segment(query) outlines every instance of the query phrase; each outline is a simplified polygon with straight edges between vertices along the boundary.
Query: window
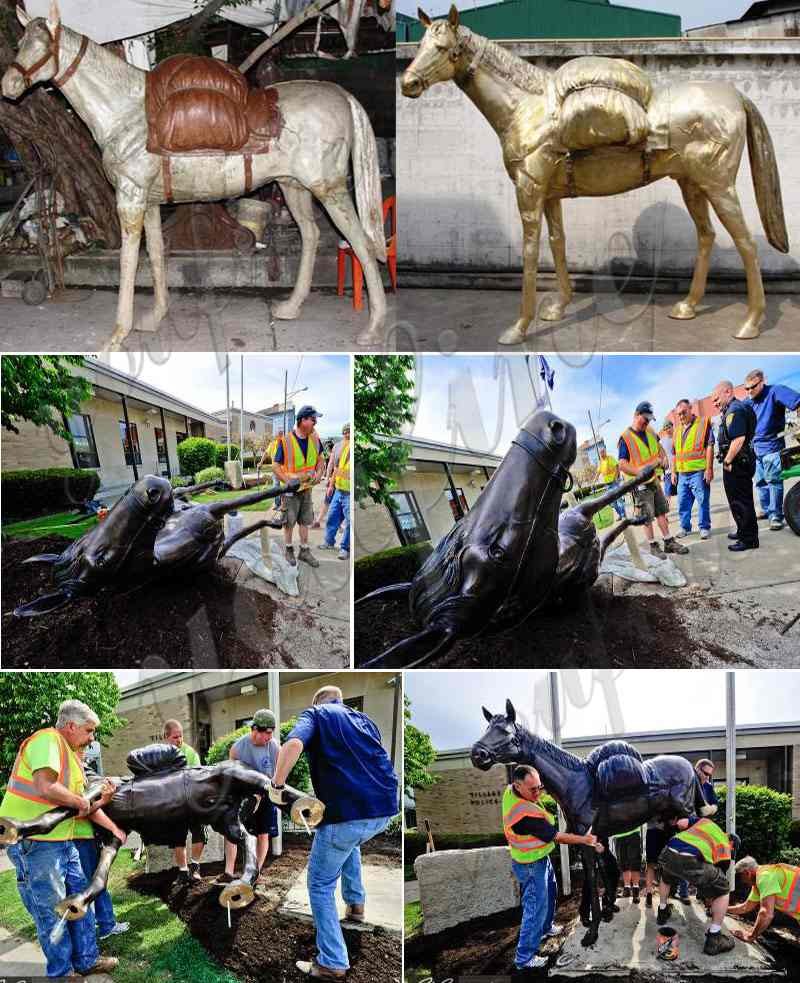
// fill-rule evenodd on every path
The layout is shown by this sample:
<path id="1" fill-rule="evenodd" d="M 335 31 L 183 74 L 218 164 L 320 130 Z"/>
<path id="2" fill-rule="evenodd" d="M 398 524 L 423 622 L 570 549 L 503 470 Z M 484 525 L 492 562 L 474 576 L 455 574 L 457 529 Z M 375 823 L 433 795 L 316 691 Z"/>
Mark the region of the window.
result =
<path id="1" fill-rule="evenodd" d="M 82 468 L 96 468 L 100 467 L 90 416 L 81 414 L 68 417 L 68 428 L 73 439 L 73 446 L 77 467 Z"/>
<path id="2" fill-rule="evenodd" d="M 397 506 L 391 513 L 396 529 L 402 545 L 409 545 L 423 542 L 430 539 L 430 534 L 418 506 L 414 492 L 391 492 L 391 497 Z"/>
<path id="3" fill-rule="evenodd" d="M 343 704 L 359 712 L 363 712 L 364 698 L 362 695 L 357 697 L 348 698 L 343 700 Z"/>
<path id="4" fill-rule="evenodd" d="M 138 435 L 137 426 L 134 422 L 127 427 L 124 421 L 119 421 L 120 432 L 125 458 L 125 462 L 127 466 L 138 465 L 142 464 Z"/>
<path id="5" fill-rule="evenodd" d="M 454 520 L 458 520 L 460 517 L 450 489 L 448 487 L 445 492 L 453 514 Z M 462 488 L 458 487 L 456 489 L 459 501 L 464 515 L 469 511 L 469 508 Z"/>
<path id="6" fill-rule="evenodd" d="M 256 422 L 255 420 L 251 420 L 249 424 L 249 430 L 252 432 L 256 432 Z"/>
<path id="7" fill-rule="evenodd" d="M 156 440 L 158 460 L 160 464 L 166 467 L 168 463 L 167 445 L 165 432 L 160 428 L 154 428 L 155 440 Z"/>
<path id="8" fill-rule="evenodd" d="M 187 439 L 187 433 L 183 432 L 176 432 L 176 443 L 178 445 Z"/>

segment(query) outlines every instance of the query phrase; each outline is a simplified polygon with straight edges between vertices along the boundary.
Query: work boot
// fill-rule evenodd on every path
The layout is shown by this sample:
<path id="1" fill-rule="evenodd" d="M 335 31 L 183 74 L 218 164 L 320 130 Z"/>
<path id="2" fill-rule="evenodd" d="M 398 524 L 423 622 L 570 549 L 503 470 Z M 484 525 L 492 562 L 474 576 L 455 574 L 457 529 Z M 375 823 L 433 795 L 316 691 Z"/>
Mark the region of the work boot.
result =
<path id="1" fill-rule="evenodd" d="M 634 886 L 632 890 L 632 903 L 638 905 L 640 902 L 640 889 L 638 886 Z"/>
<path id="2" fill-rule="evenodd" d="M 622 893 L 623 898 L 630 898 L 631 896 L 631 888 L 628 886 L 624 886 L 623 891 L 623 895 Z"/>
<path id="3" fill-rule="evenodd" d="M 759 548 L 759 543 L 746 543 L 738 540 L 728 546 L 728 550 L 732 552 L 741 552 Z"/>
<path id="4" fill-rule="evenodd" d="M 672 553 L 682 555 L 689 553 L 689 548 L 675 541 L 674 537 L 664 538 L 664 553 Z"/>
<path id="5" fill-rule="evenodd" d="M 98 959 L 93 966 L 88 969 L 77 971 L 79 976 L 84 977 L 95 974 L 110 973 L 118 966 L 119 960 L 115 957 L 106 956 Z"/>
<path id="6" fill-rule="evenodd" d="M 364 923 L 365 917 L 364 904 L 346 904 L 345 915 L 345 920 Z"/>
<path id="7" fill-rule="evenodd" d="M 319 567 L 319 562 L 313 554 L 308 546 L 300 546 L 299 560 L 305 562 L 313 568 Z"/>
<path id="8" fill-rule="evenodd" d="M 194 882 L 200 882 L 202 879 L 200 871 L 200 866 L 199 862 L 195 861 L 190 861 L 189 865 L 189 869 L 190 879 Z"/>
<path id="9" fill-rule="evenodd" d="M 650 554 L 659 558 L 664 558 L 665 554 L 658 542 L 654 540 L 649 543 L 649 550 Z"/>
<path id="10" fill-rule="evenodd" d="M 293 546 L 285 546 L 285 558 L 287 562 L 290 566 L 297 566 L 297 559 L 296 559 Z"/>
<path id="11" fill-rule="evenodd" d="M 345 979 L 347 970 L 328 968 L 317 963 L 316 959 L 309 961 L 297 961 L 296 966 L 300 972 L 313 978 L 333 980 Z"/>
<path id="12" fill-rule="evenodd" d="M 657 918 L 657 924 L 660 926 L 666 925 L 673 913 L 673 905 L 669 902 L 665 908 L 658 907 Z"/>
<path id="13" fill-rule="evenodd" d="M 236 876 L 226 873 L 228 872 L 223 872 L 215 878 L 214 884 L 220 885 L 224 885 L 232 883 L 236 880 Z"/>
<path id="14" fill-rule="evenodd" d="M 721 931 L 715 933 L 707 932 L 706 934 L 703 952 L 708 955 L 715 956 L 730 951 L 735 947 L 735 939 L 731 936 Z"/>

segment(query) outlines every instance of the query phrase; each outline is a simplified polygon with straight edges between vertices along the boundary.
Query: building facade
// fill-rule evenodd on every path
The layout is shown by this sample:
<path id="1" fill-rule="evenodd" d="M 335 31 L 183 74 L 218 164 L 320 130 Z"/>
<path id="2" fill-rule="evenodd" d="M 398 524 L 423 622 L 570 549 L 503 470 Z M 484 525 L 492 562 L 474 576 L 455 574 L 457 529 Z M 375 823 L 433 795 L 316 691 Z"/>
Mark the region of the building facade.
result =
<path id="1" fill-rule="evenodd" d="M 288 403 L 285 414 L 283 404 L 274 404 L 264 409 L 254 412 L 245 410 L 243 415 L 235 406 L 230 410 L 231 424 L 231 443 L 238 444 L 240 431 L 243 430 L 245 438 L 251 437 L 258 441 L 275 436 L 282 429 L 291 429 L 295 422 L 295 406 Z M 220 441 L 225 442 L 227 432 L 225 408 L 211 414 L 218 422 L 209 435 Z M 287 426 L 283 428 L 285 419 Z"/>
<path id="2" fill-rule="evenodd" d="M 796 37 L 800 36 L 800 4 L 795 0 L 760 0 L 754 4 L 738 19 L 703 26 L 685 31 L 686 37 L 734 37 L 759 38 Z"/>

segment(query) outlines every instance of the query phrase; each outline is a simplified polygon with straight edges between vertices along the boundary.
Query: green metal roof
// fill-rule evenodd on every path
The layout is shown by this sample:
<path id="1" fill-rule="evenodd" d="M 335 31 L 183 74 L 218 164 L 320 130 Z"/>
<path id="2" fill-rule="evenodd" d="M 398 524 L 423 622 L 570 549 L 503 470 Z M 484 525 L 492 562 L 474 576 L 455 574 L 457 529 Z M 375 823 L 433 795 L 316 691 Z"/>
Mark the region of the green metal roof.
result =
<path id="1" fill-rule="evenodd" d="M 460 22 L 477 33 L 495 39 L 574 38 L 618 38 L 681 37 L 681 17 L 676 15 L 614 5 L 607 0 L 502 0 L 496 3 L 460 12 Z M 422 36 L 425 28 L 417 21 L 398 14 L 397 41 L 418 41 Z"/>

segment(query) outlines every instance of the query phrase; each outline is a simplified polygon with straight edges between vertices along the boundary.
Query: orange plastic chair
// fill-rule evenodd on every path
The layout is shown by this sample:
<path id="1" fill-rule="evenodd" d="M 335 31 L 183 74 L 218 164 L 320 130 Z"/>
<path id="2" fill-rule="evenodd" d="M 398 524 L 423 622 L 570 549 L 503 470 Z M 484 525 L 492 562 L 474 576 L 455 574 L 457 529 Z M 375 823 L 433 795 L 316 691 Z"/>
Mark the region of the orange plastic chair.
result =
<path id="1" fill-rule="evenodd" d="M 341 240 L 338 248 L 337 259 L 337 294 L 343 297 L 346 274 L 346 259 L 350 258 L 352 266 L 353 294 L 353 304 L 354 310 L 363 310 L 363 269 L 352 249 L 345 241 Z M 397 291 L 396 244 L 396 229 L 397 225 L 396 204 L 396 196 L 391 196 L 383 202 L 383 214 L 384 226 L 391 213 L 391 232 L 390 237 L 387 241 L 387 260 L 393 292 Z"/>

